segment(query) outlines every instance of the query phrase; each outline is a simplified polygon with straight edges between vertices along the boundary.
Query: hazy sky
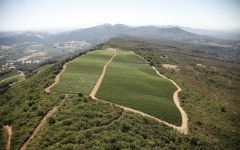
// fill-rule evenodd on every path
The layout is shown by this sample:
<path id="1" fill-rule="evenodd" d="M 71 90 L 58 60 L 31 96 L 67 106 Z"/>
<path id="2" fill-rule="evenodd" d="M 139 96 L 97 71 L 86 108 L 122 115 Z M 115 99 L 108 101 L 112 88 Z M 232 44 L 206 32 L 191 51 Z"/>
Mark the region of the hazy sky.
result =
<path id="1" fill-rule="evenodd" d="M 139 25 L 175 25 L 191 27 L 208 29 L 225 30 L 240 29 L 240 0 L 0 0 L 0 30 L 40 30 L 58 28 L 80 28 L 97 25 L 105 23 L 117 24 L 118 23 L 138 26 Z"/>

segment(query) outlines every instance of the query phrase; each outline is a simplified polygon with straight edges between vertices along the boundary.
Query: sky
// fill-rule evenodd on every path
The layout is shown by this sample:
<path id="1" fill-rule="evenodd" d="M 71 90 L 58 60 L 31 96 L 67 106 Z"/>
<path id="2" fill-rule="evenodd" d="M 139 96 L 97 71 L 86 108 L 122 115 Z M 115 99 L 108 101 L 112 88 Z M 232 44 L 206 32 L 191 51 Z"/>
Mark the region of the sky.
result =
<path id="1" fill-rule="evenodd" d="M 114 24 L 124 24 L 134 26 L 149 25 L 164 26 L 166 25 L 190 27 L 202 29 L 221 30 L 225 31 L 230 30 L 240 30 L 240 0 L 0 0 L 0 31 L 39 30 L 69 28 L 83 28 L 107 23 Z"/>

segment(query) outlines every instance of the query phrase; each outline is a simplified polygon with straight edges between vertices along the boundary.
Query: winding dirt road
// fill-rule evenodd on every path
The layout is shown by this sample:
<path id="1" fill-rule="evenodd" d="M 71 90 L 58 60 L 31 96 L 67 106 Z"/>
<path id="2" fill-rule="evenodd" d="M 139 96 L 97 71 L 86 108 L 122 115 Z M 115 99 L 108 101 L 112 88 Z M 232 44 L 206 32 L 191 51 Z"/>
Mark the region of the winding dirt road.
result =
<path id="1" fill-rule="evenodd" d="M 161 74 L 160 74 L 156 68 L 152 66 L 152 67 L 156 72 L 158 75 L 170 81 L 175 85 L 177 89 L 174 93 L 173 95 L 173 99 L 175 104 L 179 110 L 181 114 L 182 119 L 182 123 L 180 127 L 176 127 L 179 129 L 176 129 L 183 133 L 186 134 L 188 133 L 188 118 L 186 113 L 181 106 L 179 96 L 178 98 L 178 94 L 181 90 L 181 88 L 172 80 L 167 78 Z"/>
<path id="2" fill-rule="evenodd" d="M 175 104 L 179 110 L 181 114 L 182 119 L 182 123 L 180 127 L 178 126 L 173 125 L 175 129 L 176 129 L 180 132 L 186 134 L 188 133 L 188 118 L 186 113 L 181 106 L 179 96 L 178 98 L 178 94 L 181 90 L 181 89 L 173 80 L 169 79 L 160 73 L 159 72 L 154 66 L 152 66 L 153 70 L 155 70 L 157 74 L 163 78 L 167 79 L 168 80 L 174 84 L 177 89 L 174 93 L 173 95 L 173 99 Z M 150 63 L 141 56 L 131 51 L 132 53 L 136 55 L 143 60 L 148 64 Z"/>
<path id="3" fill-rule="evenodd" d="M 45 89 L 44 91 L 48 93 L 49 93 L 52 87 L 53 87 L 59 82 L 60 78 L 60 77 L 62 74 L 66 69 L 66 67 L 67 63 L 66 62 L 63 66 L 62 70 L 60 72 L 55 78 L 54 83 L 46 88 Z"/>
<path id="4" fill-rule="evenodd" d="M 32 139 L 36 137 L 36 136 L 42 128 L 47 122 L 47 121 L 58 109 L 63 103 L 68 96 L 69 95 L 65 94 L 65 98 L 57 105 L 55 106 L 49 111 L 48 112 L 43 118 L 32 134 L 28 140 L 24 143 L 20 150 L 26 150 L 27 146 Z M 43 90 L 48 93 L 49 93 L 52 87 L 53 87 L 59 82 L 61 74 L 66 70 L 66 66 L 67 64 L 66 62 L 63 66 L 62 70 L 60 72 L 55 78 L 55 80 L 53 84 Z"/>
<path id="5" fill-rule="evenodd" d="M 182 124 L 183 125 L 179 126 L 174 125 L 162 120 L 155 117 L 147 114 L 143 112 L 127 107 L 116 104 L 109 102 L 105 101 L 110 104 L 114 105 L 127 111 L 139 114 L 143 116 L 148 117 L 166 125 L 173 128 L 174 129 L 181 133 L 186 134 L 188 133 L 188 118 L 186 113 L 183 109 L 180 104 L 180 100 L 178 96 L 178 94 L 181 90 L 181 89 L 175 82 L 170 79 L 167 78 L 158 72 L 155 67 L 152 66 L 152 67 L 156 72 L 158 75 L 172 82 L 177 88 L 178 89 L 174 92 L 173 97 L 174 102 L 179 110 L 181 114 L 182 120 Z M 104 101 L 104 100 L 101 100 L 95 97 L 96 94 L 99 88 L 104 77 L 108 66 L 115 57 L 116 55 L 116 50 L 114 50 L 114 54 L 110 60 L 105 64 L 102 72 L 95 86 L 89 96 L 96 100 Z M 150 63 L 144 59 L 144 58 L 134 53 L 136 55 L 142 59 L 148 64 Z M 129 52 L 133 53 L 132 51 Z"/>
<path id="6" fill-rule="evenodd" d="M 10 148 L 11 144 L 11 140 L 12 132 L 12 126 L 10 125 L 5 125 L 7 126 L 3 126 L 3 127 L 5 130 L 8 136 L 8 139 L 6 145 L 6 150 L 10 150 L 11 146 Z"/>

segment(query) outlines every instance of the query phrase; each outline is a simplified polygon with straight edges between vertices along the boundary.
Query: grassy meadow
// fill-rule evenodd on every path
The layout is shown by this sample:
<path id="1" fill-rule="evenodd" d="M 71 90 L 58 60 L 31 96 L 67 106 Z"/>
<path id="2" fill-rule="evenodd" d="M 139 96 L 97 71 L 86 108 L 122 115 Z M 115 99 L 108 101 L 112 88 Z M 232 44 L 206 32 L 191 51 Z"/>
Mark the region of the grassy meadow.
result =
<path id="1" fill-rule="evenodd" d="M 125 106 L 142 111 L 148 114 L 177 125 L 181 125 L 181 115 L 179 111 L 173 101 L 173 94 L 176 88 L 172 83 L 165 79 L 157 75 L 155 71 L 147 63 L 131 52 L 127 51 L 118 50 L 117 55 L 114 59 L 109 65 L 106 73 L 98 92 L 97 93 L 96 97 L 114 103 Z"/>
<path id="2" fill-rule="evenodd" d="M 104 64 L 112 57 L 113 53 L 112 51 L 108 50 L 98 50 L 86 54 L 71 61 L 67 64 L 67 68 L 63 74 L 61 76 L 60 81 L 53 89 L 53 90 L 58 92 L 75 93 L 82 93 L 86 95 L 90 93 L 94 86 L 102 71 Z"/>

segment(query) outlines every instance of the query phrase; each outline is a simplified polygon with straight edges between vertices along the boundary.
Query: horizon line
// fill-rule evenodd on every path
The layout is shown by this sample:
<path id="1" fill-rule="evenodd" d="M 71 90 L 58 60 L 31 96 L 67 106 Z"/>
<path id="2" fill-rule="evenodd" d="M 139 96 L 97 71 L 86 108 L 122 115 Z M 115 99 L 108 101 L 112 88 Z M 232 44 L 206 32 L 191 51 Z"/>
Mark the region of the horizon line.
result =
<path id="1" fill-rule="evenodd" d="M 0 32 L 49 32 L 53 31 L 58 32 L 70 31 L 84 29 L 91 28 L 104 25 L 109 25 L 113 26 L 118 25 L 123 25 L 131 27 L 144 27 L 148 26 L 159 27 L 167 27 L 172 28 L 176 27 L 181 28 L 187 28 L 200 30 L 207 31 L 224 32 L 240 32 L 240 27 L 238 28 L 234 28 L 216 29 L 204 27 L 194 27 L 182 25 L 170 25 L 172 24 L 166 25 L 149 24 L 137 25 L 132 25 L 120 23 L 99 23 L 101 24 L 87 25 L 83 25 L 63 27 L 44 27 L 40 28 L 22 29 L 0 29 Z"/>

